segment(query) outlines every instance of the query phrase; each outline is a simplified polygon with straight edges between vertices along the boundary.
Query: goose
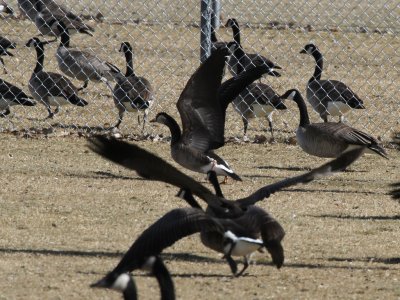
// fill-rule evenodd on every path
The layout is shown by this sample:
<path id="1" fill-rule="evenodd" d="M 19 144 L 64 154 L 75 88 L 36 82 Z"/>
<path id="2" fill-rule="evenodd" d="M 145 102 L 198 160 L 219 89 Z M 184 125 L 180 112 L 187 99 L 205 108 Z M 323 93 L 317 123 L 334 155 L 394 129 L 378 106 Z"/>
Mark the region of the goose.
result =
<path id="1" fill-rule="evenodd" d="M 12 8 L 11 7 L 7 5 L 5 1 L 0 1 L 0 13 L 8 14 L 13 15 L 14 15 L 14 12 Z"/>
<path id="2" fill-rule="evenodd" d="M 162 260 L 159 256 L 148 256 L 143 259 L 144 263 L 140 268 L 149 272 L 156 277 L 161 291 L 161 299 L 166 300 L 171 300 L 175 299 L 175 291 L 173 282 L 169 272 Z M 117 269 L 110 272 L 102 279 L 92 284 L 91 287 L 98 288 L 107 288 L 116 290 L 122 292 L 125 300 L 132 300 L 137 299 L 137 289 L 133 279 L 128 272 L 122 272 Z M 137 257 L 133 255 L 129 257 L 130 261 L 136 261 Z M 138 268 L 134 268 L 133 270 Z"/>
<path id="3" fill-rule="evenodd" d="M 245 53 L 242 63 L 244 70 L 249 70 L 247 69 L 255 66 L 267 65 L 276 69 L 281 69 L 281 67 L 265 57 L 259 54 Z M 233 37 L 239 46 L 239 48 L 243 51 L 241 43 L 240 29 L 239 24 L 237 20 L 233 18 L 227 20 L 227 22 L 225 26 L 232 27 Z M 233 76 L 238 75 L 238 70 L 237 70 L 239 62 L 238 58 L 237 53 L 233 52 L 228 62 L 228 69 Z"/>
<path id="4" fill-rule="evenodd" d="M 0 61 L 3 65 L 4 74 L 7 74 L 7 72 L 3 58 L 1 56 L 14 56 L 13 54 L 8 51 L 8 49 L 15 49 L 16 47 L 16 43 L 9 41 L 8 39 L 1 36 L 0 35 Z"/>
<path id="5" fill-rule="evenodd" d="M 55 2 L 54 0 L 18 0 L 18 5 L 20 9 L 21 13 L 19 18 L 24 18 L 26 15 L 31 21 L 35 22 L 35 18 L 40 10 L 36 10 L 36 6 L 39 2 L 43 8 L 51 12 L 55 15 L 64 15 L 69 19 L 80 20 L 80 18 L 76 15 L 70 11 L 64 6 Z"/>
<path id="6" fill-rule="evenodd" d="M 210 36 L 211 40 L 211 51 L 213 51 L 220 48 L 224 48 L 227 47 L 228 43 L 222 41 L 218 41 L 217 37 L 216 36 L 215 29 L 212 25 L 211 27 L 211 32 Z"/>
<path id="7" fill-rule="evenodd" d="M 62 21 L 67 27 L 70 34 L 76 33 L 77 32 L 93 36 L 94 29 L 88 25 L 87 25 L 79 18 L 77 16 L 62 12 L 55 12 L 51 11 L 45 7 L 41 1 L 36 1 L 35 8 L 37 12 L 34 20 L 35 24 L 39 31 L 43 35 L 54 36 L 55 38 L 52 42 L 56 40 L 58 35 L 59 37 L 61 33 L 59 29 L 57 28 L 58 22 Z"/>
<path id="8" fill-rule="evenodd" d="M 118 76 L 116 84 L 113 90 L 113 95 L 115 106 L 117 107 L 119 114 L 117 123 L 114 127 L 118 128 L 126 111 L 131 112 L 137 112 L 144 111 L 143 130 L 144 130 L 147 119 L 149 109 L 153 101 L 153 93 L 154 95 L 153 87 L 147 79 L 143 77 L 136 76 L 134 72 L 132 59 L 133 51 L 132 47 L 129 42 L 122 42 L 119 52 L 124 52 L 126 59 L 126 72 L 125 76 Z M 140 119 L 138 115 L 138 121 L 140 125 Z"/>
<path id="9" fill-rule="evenodd" d="M 35 106 L 37 102 L 31 101 L 34 99 L 25 94 L 21 89 L 2 79 L 0 79 L 0 117 L 4 117 L 10 114 L 10 106 L 18 105 L 29 106 Z"/>
<path id="10" fill-rule="evenodd" d="M 121 72 L 117 67 L 110 63 L 102 60 L 95 55 L 90 54 L 90 53 L 70 48 L 70 37 L 68 29 L 64 23 L 65 22 L 59 21 L 57 27 L 58 31 L 61 32 L 61 41 L 57 51 L 56 56 L 60 70 L 66 75 L 84 82 L 84 85 L 79 90 L 86 88 L 88 85 L 89 80 L 94 81 L 101 81 L 114 80 L 116 76 L 120 76 Z"/>
<path id="11" fill-rule="evenodd" d="M 111 273 L 115 275 L 131 271 L 143 264 L 143 259 L 149 255 L 157 255 L 180 239 L 197 232 L 201 232 L 202 241 L 210 248 L 225 254 L 233 273 L 236 273 L 234 261 L 230 259 L 231 255 L 247 256 L 252 252 L 265 246 L 272 256 L 274 264 L 278 267 L 282 266 L 284 258 L 283 249 L 280 243 L 284 235 L 284 229 L 267 212 L 254 205 L 259 201 L 284 188 L 301 183 L 307 183 L 322 176 L 326 176 L 344 169 L 361 156 L 364 149 L 354 149 L 323 165 L 304 174 L 282 180 L 261 188 L 247 197 L 233 201 L 225 199 L 219 191 L 216 196 L 201 184 L 178 170 L 159 157 L 135 145 L 114 138 L 108 139 L 103 136 L 96 136 L 89 140 L 89 148 L 96 153 L 105 158 L 118 164 L 135 171 L 143 178 L 165 182 L 180 188 L 178 195 L 193 207 L 172 210 L 144 231 L 140 237 L 136 240 L 117 266 Z M 202 209 L 193 196 L 194 194 L 207 203 L 206 213 Z M 218 191 L 219 185 L 215 172 L 211 172 L 211 180 Z M 261 231 L 262 243 L 257 237 Z"/>
<path id="12" fill-rule="evenodd" d="M 239 176 L 235 174 L 226 162 L 212 151 L 224 146 L 224 137 L 225 115 L 227 106 L 245 86 L 257 79 L 264 73 L 270 74 L 272 71 L 266 66 L 254 68 L 236 78 L 227 81 L 221 86 L 222 75 L 225 63 L 225 57 L 228 53 L 228 48 L 221 48 L 215 50 L 210 56 L 196 71 L 189 80 L 179 98 L 177 105 L 178 110 L 182 120 L 183 133 L 178 124 L 172 117 L 163 112 L 158 114 L 151 122 L 157 122 L 165 125 L 170 129 L 172 137 L 171 144 L 171 156 L 178 163 L 184 167 L 193 171 L 206 174 L 209 170 L 215 170 L 218 175 L 223 176 L 228 176 L 236 180 L 241 180 Z"/>
<path id="13" fill-rule="evenodd" d="M 283 110 L 287 109 L 281 98 L 269 85 L 260 82 L 258 83 L 252 83 L 245 89 L 233 100 L 232 104 L 236 112 L 238 112 L 242 119 L 244 127 L 244 137 L 247 133 L 249 119 L 260 117 L 267 117 L 272 137 L 273 137 L 273 132 L 272 115 L 275 110 Z M 230 51 L 237 54 L 235 54 L 238 59 L 239 64 L 237 66 L 237 73 L 240 74 L 244 71 L 243 67 L 244 63 L 245 53 L 237 43 L 232 45 Z M 275 72 L 272 75 L 276 77 L 280 77 L 279 73 Z M 269 66 L 273 69 L 275 65 L 267 64 Z"/>
<path id="14" fill-rule="evenodd" d="M 323 68 L 323 57 L 319 49 L 313 44 L 308 44 L 299 52 L 302 54 L 308 54 L 314 57 L 316 64 L 315 70 L 313 75 L 309 80 L 307 86 L 307 99 L 314 109 L 326 123 L 328 120 L 328 115 L 335 116 L 339 116 L 341 123 L 344 119 L 344 114 L 351 109 L 365 109 L 363 102 L 348 86 L 341 82 L 336 80 L 321 80 L 321 76 Z"/>
<path id="15" fill-rule="evenodd" d="M 381 147 L 376 139 L 370 135 L 343 123 L 325 122 L 327 123 L 310 123 L 306 105 L 304 100 L 299 91 L 295 89 L 292 89 L 285 92 L 281 98 L 293 100 L 298 106 L 300 114 L 300 119 L 299 126 L 296 133 L 297 141 L 301 148 L 307 153 L 314 156 L 330 158 L 339 156 L 344 152 L 354 148 L 365 148 L 385 158 L 388 158 L 386 151 Z"/>
<path id="16" fill-rule="evenodd" d="M 44 104 L 49 114 L 47 118 L 51 118 L 59 112 L 60 105 L 72 104 L 78 106 L 86 106 L 88 103 L 83 99 L 78 96 L 78 90 L 72 83 L 70 80 L 58 73 L 48 72 L 43 71 L 44 57 L 44 45 L 49 43 L 40 41 L 38 38 L 31 38 L 26 44 L 27 47 L 34 47 L 37 54 L 37 62 L 29 82 L 29 89 L 33 97 L 39 102 Z M 52 113 L 51 106 L 56 106 L 56 110 Z"/>
<path id="17" fill-rule="evenodd" d="M 392 189 L 390 193 L 393 199 L 399 199 L 400 201 L 400 180 L 399 182 L 391 184 Z M 394 135 L 394 139 L 393 141 L 399 148 L 400 146 L 400 132 L 398 132 L 398 133 Z M 397 149 L 400 150 L 400 148 Z"/>

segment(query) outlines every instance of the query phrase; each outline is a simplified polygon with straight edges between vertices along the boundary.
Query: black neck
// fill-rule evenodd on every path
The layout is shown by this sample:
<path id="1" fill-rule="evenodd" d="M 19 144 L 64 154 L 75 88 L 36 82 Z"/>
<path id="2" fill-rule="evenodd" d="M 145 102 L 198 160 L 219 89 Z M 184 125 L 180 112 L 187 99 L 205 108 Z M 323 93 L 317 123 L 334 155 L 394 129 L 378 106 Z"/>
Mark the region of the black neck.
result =
<path id="1" fill-rule="evenodd" d="M 299 109 L 300 115 L 300 120 L 299 127 L 304 127 L 310 124 L 310 122 L 306 104 L 303 98 L 299 92 L 296 92 L 293 101 L 295 101 Z"/>
<path id="2" fill-rule="evenodd" d="M 41 44 L 36 44 L 35 48 L 37 55 L 37 62 L 35 67 L 34 72 L 35 73 L 41 72 L 43 70 L 44 58 L 44 46 Z"/>
<path id="3" fill-rule="evenodd" d="M 241 45 L 240 30 L 239 26 L 235 21 L 232 26 L 233 35 L 234 41 L 235 41 L 240 45 Z"/>
<path id="4" fill-rule="evenodd" d="M 217 37 L 216 39 L 216 35 L 213 27 L 212 26 L 211 33 L 211 42 L 214 43 L 218 42 Z"/>
<path id="5" fill-rule="evenodd" d="M 238 44 L 234 52 L 234 55 L 238 61 L 237 68 L 236 76 L 242 73 L 243 73 L 244 69 L 244 63 L 245 53 L 242 48 L 240 44 Z"/>
<path id="6" fill-rule="evenodd" d="M 130 280 L 127 287 L 126 288 L 123 292 L 123 294 L 124 300 L 137 300 L 137 291 L 136 286 L 133 280 Z"/>
<path id="7" fill-rule="evenodd" d="M 321 53 L 317 50 L 314 50 L 312 54 L 316 62 L 316 65 L 315 70 L 313 76 L 310 80 L 310 81 L 315 80 L 320 80 L 323 68 L 323 57 Z"/>
<path id="8" fill-rule="evenodd" d="M 127 77 L 131 76 L 135 76 L 133 68 L 133 56 L 131 51 L 127 50 L 126 52 L 125 50 L 126 66 L 126 72 L 125 76 Z"/>
<path id="9" fill-rule="evenodd" d="M 61 38 L 60 46 L 63 46 L 67 48 L 70 46 L 70 38 L 69 33 L 67 28 L 63 28 L 59 26 L 59 27 Z"/>
<path id="10" fill-rule="evenodd" d="M 163 123 L 170 129 L 172 140 L 171 139 L 171 144 L 175 144 L 175 143 L 179 142 L 179 141 L 181 137 L 181 130 L 177 122 L 171 116 L 167 115 L 166 116 L 166 122 Z"/>
<path id="11" fill-rule="evenodd" d="M 166 267 L 162 261 L 159 257 L 157 257 L 155 263 L 154 261 L 153 269 L 153 273 L 157 280 L 158 281 L 161 293 L 161 300 L 174 300 L 175 296 L 174 285 L 170 274 Z"/>

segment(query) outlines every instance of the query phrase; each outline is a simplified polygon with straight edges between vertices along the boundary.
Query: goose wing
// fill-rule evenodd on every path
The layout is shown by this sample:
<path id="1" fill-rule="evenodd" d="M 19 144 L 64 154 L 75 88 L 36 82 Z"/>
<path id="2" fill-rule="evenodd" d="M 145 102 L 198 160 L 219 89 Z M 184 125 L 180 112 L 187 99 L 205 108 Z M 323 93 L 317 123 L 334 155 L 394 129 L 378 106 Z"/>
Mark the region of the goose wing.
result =
<path id="1" fill-rule="evenodd" d="M 348 103 L 350 105 L 353 103 L 357 103 L 362 104 L 363 102 L 347 85 L 340 81 L 334 80 L 314 80 L 309 83 L 309 88 L 313 90 L 315 94 L 323 96 L 321 101 L 339 101 L 344 103 Z"/>
<path id="2" fill-rule="evenodd" d="M 202 210 L 194 208 L 182 208 L 176 209 L 169 212 L 162 217 L 145 230 L 135 241 L 116 267 L 112 272 L 117 273 L 130 272 L 138 268 L 141 268 L 147 257 L 158 255 L 166 248 L 172 245 L 177 241 L 185 237 L 201 231 L 215 231 L 223 233 L 224 229 L 218 221 L 208 215 Z"/>
<path id="3" fill-rule="evenodd" d="M 68 49 L 70 55 L 74 57 L 75 63 L 85 69 L 86 68 L 94 69 L 102 76 L 103 76 L 108 73 L 116 75 L 121 73 L 119 69 L 114 65 L 108 62 L 102 60 L 95 55 L 92 54 L 84 51 L 76 50 L 72 49 Z"/>
<path id="4" fill-rule="evenodd" d="M 211 55 L 196 71 L 190 78 L 181 94 L 177 103 L 178 110 L 181 117 L 183 130 L 182 137 L 183 142 L 191 147 L 203 152 L 221 147 L 224 143 L 224 120 L 222 111 L 218 101 L 218 90 L 221 84 L 225 62 L 225 58 L 228 54 L 228 49 L 217 49 Z"/>
<path id="5" fill-rule="evenodd" d="M 89 141 L 89 148 L 93 151 L 107 159 L 112 161 L 125 167 L 136 171 L 143 178 L 165 182 L 173 185 L 181 189 L 187 190 L 204 200 L 207 204 L 223 214 L 227 217 L 231 214 L 236 215 L 241 214 L 242 210 L 232 201 L 226 200 L 213 195 L 211 191 L 198 182 L 180 171 L 159 157 L 143 149 L 138 146 L 114 139 L 108 139 L 102 136 L 97 136 Z"/>
<path id="6" fill-rule="evenodd" d="M 34 99 L 26 94 L 19 88 L 4 80 L 0 79 L 0 94 L 2 98 L 11 100 L 16 99 L 25 99 L 23 100 L 30 99 Z"/>
<path id="7" fill-rule="evenodd" d="M 365 149 L 361 148 L 358 148 L 353 150 L 345 152 L 337 158 L 319 167 L 301 175 L 289 178 L 283 180 L 264 187 L 256 191 L 256 192 L 245 198 L 237 200 L 237 203 L 242 207 L 246 207 L 250 205 L 253 205 L 257 202 L 269 197 L 271 194 L 281 190 L 288 187 L 301 183 L 308 183 L 318 178 L 318 177 L 327 176 L 335 172 L 343 171 L 346 168 L 356 160 L 364 153 Z"/>

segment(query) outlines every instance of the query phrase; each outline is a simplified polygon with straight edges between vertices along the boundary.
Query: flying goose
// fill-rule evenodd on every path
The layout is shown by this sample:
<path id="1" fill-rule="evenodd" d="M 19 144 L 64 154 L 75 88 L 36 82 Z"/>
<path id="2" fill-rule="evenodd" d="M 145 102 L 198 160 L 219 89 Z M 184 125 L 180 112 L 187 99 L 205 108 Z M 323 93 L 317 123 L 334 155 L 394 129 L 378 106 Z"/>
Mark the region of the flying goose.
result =
<path id="1" fill-rule="evenodd" d="M 4 74 L 7 74 L 7 72 L 3 58 L 1 56 L 15 56 L 10 52 L 7 50 L 9 49 L 15 49 L 16 47 L 16 43 L 12 42 L 5 38 L 0 36 L 0 57 L 0 61 L 3 65 Z"/>
<path id="2" fill-rule="evenodd" d="M 306 105 L 299 91 L 295 89 L 290 89 L 282 95 L 282 98 L 293 100 L 298 106 L 300 114 L 300 119 L 299 126 L 296 133 L 297 141 L 301 148 L 307 153 L 314 156 L 331 158 L 340 156 L 344 152 L 354 148 L 364 148 L 372 151 L 383 157 L 388 158 L 386 152 L 375 138 L 370 135 L 359 130 L 351 127 L 343 123 L 328 122 L 324 123 L 310 123 Z"/>
<path id="3" fill-rule="evenodd" d="M 316 178 L 342 170 L 352 163 L 363 153 L 363 149 L 356 149 L 346 152 L 338 158 L 327 163 L 322 166 L 304 174 L 283 180 L 261 188 L 247 197 L 235 201 L 231 201 L 215 195 L 203 185 L 184 174 L 160 158 L 135 145 L 114 139 L 108 139 L 102 136 L 98 136 L 90 140 L 89 148 L 101 156 L 130 169 L 135 170 L 141 177 L 151 180 L 157 180 L 171 184 L 181 189 L 179 196 L 188 202 L 192 207 L 196 200 L 187 200 L 195 195 L 208 203 L 207 212 L 202 211 L 197 203 L 195 208 L 176 209 L 171 211 L 147 229 L 134 243 L 113 271 L 114 276 L 140 267 L 147 255 L 157 255 L 166 248 L 185 236 L 198 232 L 202 232 L 202 241 L 209 247 L 224 254 L 230 263 L 233 273 L 237 272 L 233 261 L 229 259 L 231 255 L 237 255 L 246 256 L 261 246 L 257 236 L 261 233 L 263 245 L 268 249 L 272 256 L 275 264 L 279 267 L 283 264 L 283 249 L 280 243 L 284 235 L 282 227 L 266 212 L 258 207 L 254 206 L 257 202 L 284 188 L 301 183 L 308 183 Z M 235 236 L 226 233 L 230 230 Z M 218 185 L 217 179 L 211 181 Z M 235 249 L 235 245 L 240 247 Z"/>
<path id="4" fill-rule="evenodd" d="M 156 277 L 160 288 L 161 295 L 161 299 L 166 300 L 175 300 L 175 291 L 173 282 L 170 273 L 159 256 L 149 256 L 144 259 L 145 262 L 141 268 L 149 272 Z M 133 300 L 137 299 L 137 289 L 133 279 L 128 272 L 122 272 L 118 270 L 114 270 L 109 273 L 103 278 L 97 282 L 92 284 L 91 287 L 113 289 L 122 292 L 125 300 Z M 137 259 L 135 255 L 128 257 L 133 261 Z"/>
<path id="5" fill-rule="evenodd" d="M 137 112 L 144 111 L 143 131 L 147 120 L 148 111 L 153 101 L 153 95 L 154 93 L 153 88 L 150 83 L 146 78 L 138 76 L 134 73 L 132 55 L 133 57 L 133 49 L 129 42 L 122 42 L 119 52 L 124 52 L 126 59 L 126 72 L 125 76 L 118 76 L 116 80 L 116 84 L 113 91 L 113 95 L 115 106 L 117 107 L 119 114 L 118 120 L 115 126 L 118 128 L 121 122 L 125 112 Z M 140 119 L 138 115 L 138 121 L 140 125 Z"/>
<path id="6" fill-rule="evenodd" d="M 37 12 L 34 21 L 36 26 L 42 35 L 55 36 L 54 42 L 61 33 L 59 29 L 57 28 L 58 22 L 62 21 L 67 27 L 70 34 L 76 33 L 77 32 L 93 36 L 94 29 L 88 25 L 87 25 L 79 18 L 77 16 L 62 12 L 63 11 L 57 12 L 51 11 L 40 1 L 36 1 L 35 8 Z"/>
<path id="7" fill-rule="evenodd" d="M 212 151 L 224 146 L 224 137 L 225 115 L 228 104 L 251 82 L 261 77 L 263 73 L 272 74 L 272 70 L 266 66 L 251 69 L 239 76 L 225 82 L 221 85 L 226 56 L 229 50 L 225 48 L 215 49 L 210 56 L 196 71 L 188 81 L 176 104 L 182 120 L 182 134 L 178 124 L 172 117 L 165 113 L 160 113 L 150 122 L 157 122 L 168 126 L 172 134 L 171 147 L 171 154 L 173 159 L 182 166 L 195 172 L 206 173 L 211 170 L 215 170 L 218 175 L 231 177 L 236 180 L 242 180 L 230 168 L 227 163 Z"/>
<path id="8" fill-rule="evenodd" d="M 8 6 L 5 2 L 6 1 L 0 1 L 0 13 L 11 14 L 9 15 L 14 15 L 14 12 L 11 7 Z"/>
<path id="9" fill-rule="evenodd" d="M 267 117 L 272 137 L 273 137 L 273 132 L 272 115 L 275 110 L 283 110 L 287 109 L 281 98 L 269 85 L 260 82 L 258 83 L 252 83 L 245 89 L 233 100 L 232 104 L 234 108 L 240 115 L 242 119 L 244 127 L 244 136 L 246 136 L 249 119 L 260 117 Z M 234 53 L 239 62 L 237 66 L 237 73 L 240 74 L 244 71 L 243 65 L 244 65 L 245 54 L 244 52 L 237 43 L 232 45 L 230 50 Z M 275 72 L 272 76 L 280 77 L 279 73 Z M 267 63 L 267 64 L 272 70 L 275 66 Z"/>
<path id="10" fill-rule="evenodd" d="M 328 120 L 328 115 L 340 117 L 340 121 L 343 121 L 343 115 L 351 109 L 365 109 L 363 102 L 348 86 L 341 82 L 336 80 L 321 80 L 321 76 L 323 68 L 323 57 L 319 49 L 313 44 L 308 44 L 299 52 L 303 54 L 308 54 L 314 57 L 316 64 L 315 70 L 313 75 L 309 80 L 307 86 L 307 99 L 314 109 L 326 123 Z"/>
<path id="11" fill-rule="evenodd" d="M 44 45 L 49 43 L 47 42 L 42 42 L 37 38 L 32 38 L 27 42 L 26 46 L 35 48 L 37 55 L 37 62 L 29 82 L 29 89 L 33 97 L 38 101 L 44 104 L 49 114 L 47 118 L 52 118 L 59 110 L 60 105 L 72 104 L 78 106 L 86 106 L 88 103 L 83 99 L 78 96 L 78 89 L 74 86 L 70 80 L 58 73 L 48 72 L 43 71 L 44 57 L 45 59 L 44 50 Z M 56 110 L 52 113 L 51 106 L 56 106 Z"/>
<path id="12" fill-rule="evenodd" d="M 27 95 L 19 88 L 4 80 L 0 79 L 0 117 L 4 117 L 10 114 L 10 106 L 18 105 L 29 106 L 35 106 L 37 102 L 31 101 L 34 99 Z"/>
<path id="13" fill-rule="evenodd" d="M 69 31 L 64 22 L 60 21 L 57 26 L 57 28 L 61 34 L 61 41 L 56 54 L 57 59 L 60 70 L 68 76 L 72 77 L 84 82 L 84 85 L 79 90 L 86 88 L 88 85 L 89 80 L 94 81 L 101 81 L 114 80 L 116 76 L 120 76 L 121 72 L 117 67 L 110 63 L 102 60 L 95 55 L 75 49 L 70 48 L 70 38 Z"/>
<path id="14" fill-rule="evenodd" d="M 242 67 L 246 70 L 252 67 L 256 66 L 267 65 L 276 69 L 281 69 L 281 67 L 274 63 L 270 60 L 260 54 L 246 53 L 242 62 Z M 228 20 L 225 26 L 231 27 L 232 29 L 234 39 L 237 43 L 242 51 L 244 51 L 241 44 L 241 40 L 239 24 L 236 19 L 233 18 Z M 233 52 L 228 61 L 228 69 L 233 76 L 238 75 L 238 70 L 237 70 L 239 62 L 239 57 L 238 59 L 237 53 Z"/>

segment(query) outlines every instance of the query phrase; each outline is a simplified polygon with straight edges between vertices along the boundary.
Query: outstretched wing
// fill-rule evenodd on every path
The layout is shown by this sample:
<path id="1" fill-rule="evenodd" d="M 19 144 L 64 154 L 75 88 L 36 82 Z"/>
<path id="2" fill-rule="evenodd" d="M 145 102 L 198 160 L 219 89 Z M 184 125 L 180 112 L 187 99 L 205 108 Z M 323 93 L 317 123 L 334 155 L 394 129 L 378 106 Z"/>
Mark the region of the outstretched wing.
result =
<path id="1" fill-rule="evenodd" d="M 301 183 L 307 183 L 319 177 L 327 176 L 335 172 L 343 171 L 346 168 L 356 160 L 364 153 L 365 149 L 363 148 L 358 148 L 353 150 L 345 152 L 337 158 L 323 165 L 304 174 L 286 179 L 264 187 L 256 191 L 256 192 L 245 198 L 237 200 L 237 203 L 242 207 L 246 207 L 250 205 L 253 205 L 257 202 L 269 197 L 271 194 L 288 187 Z"/>
<path id="2" fill-rule="evenodd" d="M 142 266 L 148 257 L 158 255 L 166 248 L 172 245 L 179 240 L 185 237 L 201 231 L 215 231 L 223 233 L 223 226 L 216 220 L 209 216 L 202 210 L 194 208 L 184 208 L 182 209 L 174 209 L 166 214 L 145 230 L 133 244 L 112 272 L 117 273 L 130 272 Z"/>
<path id="3" fill-rule="evenodd" d="M 218 90 L 221 84 L 225 62 L 225 58 L 228 54 L 228 49 L 216 49 L 207 60 L 203 63 L 199 67 L 189 80 L 181 94 L 177 103 L 177 107 L 181 117 L 183 128 L 183 132 L 182 137 L 185 144 L 202 152 L 221 147 L 224 143 L 224 122 L 221 109 L 218 100 Z"/>

